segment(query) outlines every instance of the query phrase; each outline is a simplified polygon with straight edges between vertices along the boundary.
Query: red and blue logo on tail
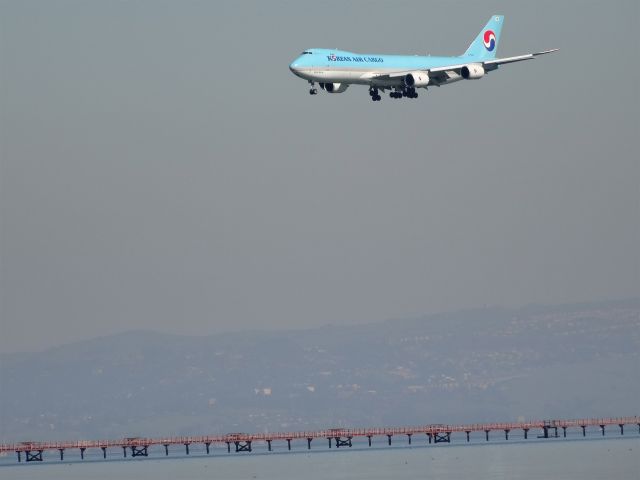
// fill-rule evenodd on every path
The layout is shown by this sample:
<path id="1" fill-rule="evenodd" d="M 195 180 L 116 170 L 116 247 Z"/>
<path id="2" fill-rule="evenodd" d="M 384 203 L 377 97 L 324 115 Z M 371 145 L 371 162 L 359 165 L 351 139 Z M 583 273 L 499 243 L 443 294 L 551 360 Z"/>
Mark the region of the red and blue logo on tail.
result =
<path id="1" fill-rule="evenodd" d="M 487 30 L 484 32 L 483 41 L 484 45 L 487 51 L 492 52 L 495 48 L 496 42 L 496 38 L 495 33 L 491 30 Z"/>
<path id="2" fill-rule="evenodd" d="M 503 15 L 493 15 L 481 31 L 477 35 L 463 56 L 468 57 L 473 57 L 479 60 L 490 59 L 495 58 L 499 45 L 502 27 L 504 19 Z"/>

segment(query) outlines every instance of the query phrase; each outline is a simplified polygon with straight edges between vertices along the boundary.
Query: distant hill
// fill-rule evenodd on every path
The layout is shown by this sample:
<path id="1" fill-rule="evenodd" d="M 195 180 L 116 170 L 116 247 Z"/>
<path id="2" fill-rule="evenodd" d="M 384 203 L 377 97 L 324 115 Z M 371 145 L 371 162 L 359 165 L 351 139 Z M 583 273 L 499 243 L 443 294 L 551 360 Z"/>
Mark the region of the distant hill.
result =
<path id="1" fill-rule="evenodd" d="M 639 414 L 640 376 L 640 300 L 546 307 L 534 306 L 518 309 L 487 308 L 357 326 L 331 326 L 310 330 L 271 332 L 251 332 L 192 337 L 137 331 L 75 343 L 37 353 L 0 355 L 0 441 L 95 438 L 135 436 L 295 430 L 316 428 L 505 420 L 524 418 L 582 417 Z"/>

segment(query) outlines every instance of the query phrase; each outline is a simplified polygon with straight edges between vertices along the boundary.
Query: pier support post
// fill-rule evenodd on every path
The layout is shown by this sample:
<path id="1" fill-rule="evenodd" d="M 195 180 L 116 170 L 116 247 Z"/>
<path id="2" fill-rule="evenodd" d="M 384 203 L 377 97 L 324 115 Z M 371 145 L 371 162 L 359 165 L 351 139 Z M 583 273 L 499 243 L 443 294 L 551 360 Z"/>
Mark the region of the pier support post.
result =
<path id="1" fill-rule="evenodd" d="M 620 434 L 623 435 L 624 435 L 624 424 L 619 424 L 620 430 Z"/>
<path id="2" fill-rule="evenodd" d="M 230 442 L 226 442 L 227 446 L 228 453 L 230 453 L 231 449 L 230 451 Z"/>
<path id="3" fill-rule="evenodd" d="M 127 457 L 127 453 L 126 451 L 127 447 L 125 446 L 122 447 L 123 451 L 123 457 L 125 458 Z"/>
<path id="4" fill-rule="evenodd" d="M 367 436 L 368 440 L 368 446 L 371 447 L 372 445 L 372 436 L 370 435 Z"/>
<path id="5" fill-rule="evenodd" d="M 412 443 L 412 434 L 407 434 L 408 440 L 408 444 L 411 445 Z"/>
<path id="6" fill-rule="evenodd" d="M 427 433 L 428 437 L 428 443 L 431 444 L 432 442 L 432 433 Z"/>
<path id="7" fill-rule="evenodd" d="M 329 448 L 332 448 L 332 441 L 331 437 L 328 437 L 328 442 Z"/>
<path id="8" fill-rule="evenodd" d="M 131 454 L 132 458 L 135 457 L 142 456 L 147 457 L 148 455 L 148 447 L 149 446 L 145 445 L 141 447 L 133 445 L 131 447 Z"/>
<path id="9" fill-rule="evenodd" d="M 490 430 L 485 430 L 485 435 L 487 443 L 489 440 L 489 434 Z"/>
<path id="10" fill-rule="evenodd" d="M 563 431 L 563 437 L 566 438 L 567 434 L 567 427 L 565 426 L 562 427 Z"/>
<path id="11" fill-rule="evenodd" d="M 523 429 L 524 433 L 524 439 L 527 439 L 528 437 L 528 433 L 529 429 L 528 428 L 524 428 L 526 429 Z"/>
<path id="12" fill-rule="evenodd" d="M 451 432 L 437 433 L 438 432 L 434 433 L 434 443 L 450 443 L 450 438 Z"/>
<path id="13" fill-rule="evenodd" d="M 21 453 L 20 451 L 16 451 L 17 456 L 19 464 L 20 462 L 21 464 L 22 459 L 21 461 Z"/>
<path id="14" fill-rule="evenodd" d="M 335 440 L 336 448 L 348 446 L 346 447 L 352 447 L 352 438 L 354 438 L 350 436 L 345 440 L 344 440 L 340 437 L 335 437 Z"/>
<path id="15" fill-rule="evenodd" d="M 271 439 L 267 439 L 268 451 L 272 451 L 272 447 L 271 444 L 272 440 Z"/>
<path id="16" fill-rule="evenodd" d="M 26 462 L 31 462 L 35 461 L 40 462 L 44 461 L 42 456 L 43 450 L 39 450 L 35 453 L 31 453 L 33 452 L 29 450 L 25 450 L 25 458 Z"/>
<path id="17" fill-rule="evenodd" d="M 187 443 L 184 443 L 185 447 L 186 455 L 189 455 L 190 454 L 189 445 L 191 444 Z"/>
<path id="18" fill-rule="evenodd" d="M 63 461 L 64 459 L 64 449 L 60 448 L 62 449 L 59 449 L 60 457 L 60 461 Z"/>
<path id="19" fill-rule="evenodd" d="M 250 441 L 243 442 L 239 441 L 235 441 L 235 451 L 238 452 L 251 452 L 252 450 L 252 441 L 248 440 Z"/>
<path id="20" fill-rule="evenodd" d="M 509 438 L 509 434 L 510 430 L 508 429 L 506 429 L 504 430 L 505 434 L 505 440 L 508 440 Z"/>
<path id="21" fill-rule="evenodd" d="M 469 442 L 470 442 L 470 431 L 465 431 L 466 435 L 466 441 Z"/>
<path id="22" fill-rule="evenodd" d="M 307 438 L 308 446 L 308 450 L 312 449 L 311 448 L 311 446 L 312 438 Z"/>
<path id="23" fill-rule="evenodd" d="M 558 427 L 556 427 L 558 426 L 554 427 L 555 433 L 555 438 L 558 438 Z"/>
<path id="24" fill-rule="evenodd" d="M 85 447 L 81 447 L 80 449 L 81 459 L 84 460 L 84 453 L 86 449 Z"/>
<path id="25" fill-rule="evenodd" d="M 602 431 L 602 436 L 605 436 L 605 425 L 600 425 L 601 433 Z"/>
<path id="26" fill-rule="evenodd" d="M 103 459 L 106 459 L 106 453 L 107 447 L 103 447 L 105 446 L 101 447 L 103 454 Z"/>
<path id="27" fill-rule="evenodd" d="M 585 425 L 581 425 L 582 433 L 584 438 L 586 435 L 586 427 Z"/>
<path id="28" fill-rule="evenodd" d="M 210 453 L 210 447 L 211 443 L 209 442 L 205 442 L 205 446 L 207 455 L 211 454 Z"/>
<path id="29" fill-rule="evenodd" d="M 387 435 L 388 439 L 388 445 L 390 446 L 392 443 L 392 435 L 389 434 Z"/>
<path id="30" fill-rule="evenodd" d="M 169 444 L 164 444 L 165 452 L 165 456 L 168 456 L 168 450 Z"/>
<path id="31" fill-rule="evenodd" d="M 287 444 L 289 452 L 291 449 L 291 439 L 287 439 Z"/>

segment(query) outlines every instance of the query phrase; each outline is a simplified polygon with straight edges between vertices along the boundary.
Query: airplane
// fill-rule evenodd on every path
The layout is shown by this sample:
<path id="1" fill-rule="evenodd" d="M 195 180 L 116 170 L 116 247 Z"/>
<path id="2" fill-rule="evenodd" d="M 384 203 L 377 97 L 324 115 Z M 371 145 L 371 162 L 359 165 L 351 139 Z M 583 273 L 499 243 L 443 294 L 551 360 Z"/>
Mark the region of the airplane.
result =
<path id="1" fill-rule="evenodd" d="M 396 99 L 403 98 L 419 98 L 416 89 L 449 84 L 462 80 L 476 80 L 497 69 L 501 65 L 532 59 L 559 50 L 554 49 L 510 57 L 496 58 L 496 54 L 504 19 L 504 15 L 494 15 L 461 56 L 453 57 L 359 54 L 346 51 L 326 49 L 312 49 L 306 50 L 290 64 L 289 68 L 295 75 L 308 81 L 311 87 L 309 93 L 313 96 L 319 92 L 315 87 L 315 81 L 327 93 L 343 93 L 352 84 L 369 86 L 369 94 L 373 101 L 381 101 L 380 91 L 390 90 L 389 96 Z"/>

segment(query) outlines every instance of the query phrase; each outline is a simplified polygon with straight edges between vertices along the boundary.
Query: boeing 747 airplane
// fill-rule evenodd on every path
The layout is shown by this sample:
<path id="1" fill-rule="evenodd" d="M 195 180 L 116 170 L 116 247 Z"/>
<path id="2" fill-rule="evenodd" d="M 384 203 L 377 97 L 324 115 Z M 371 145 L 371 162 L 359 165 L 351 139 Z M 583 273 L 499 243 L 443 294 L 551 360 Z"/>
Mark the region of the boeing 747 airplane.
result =
<path id="1" fill-rule="evenodd" d="M 448 84 L 464 79 L 472 80 L 482 78 L 485 74 L 498 69 L 499 65 L 533 59 L 537 56 L 557 51 L 557 49 L 504 58 L 495 58 L 505 16 L 495 14 L 461 57 L 450 57 L 359 54 L 345 51 L 325 49 L 312 49 L 306 50 L 290 64 L 290 69 L 295 75 L 308 81 L 311 86 L 309 94 L 316 95 L 315 81 L 319 84 L 320 88 L 329 93 L 342 93 L 352 84 L 368 85 L 370 95 L 373 101 L 381 100 L 380 91 L 390 90 L 389 97 L 394 98 L 418 98 L 416 89 Z"/>

